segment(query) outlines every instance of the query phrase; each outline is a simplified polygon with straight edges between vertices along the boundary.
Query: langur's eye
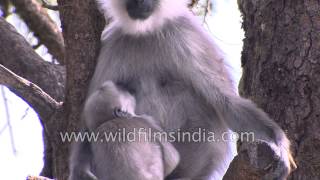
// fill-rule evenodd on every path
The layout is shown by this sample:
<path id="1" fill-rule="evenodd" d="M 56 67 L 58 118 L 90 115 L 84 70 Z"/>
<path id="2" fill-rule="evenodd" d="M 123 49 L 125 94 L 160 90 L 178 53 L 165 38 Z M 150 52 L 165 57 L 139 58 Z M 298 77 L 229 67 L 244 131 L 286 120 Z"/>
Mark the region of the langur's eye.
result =
<path id="1" fill-rule="evenodd" d="M 113 114 L 115 117 L 120 117 L 120 115 L 122 112 L 121 108 L 117 107 L 115 109 L 114 107 Z"/>

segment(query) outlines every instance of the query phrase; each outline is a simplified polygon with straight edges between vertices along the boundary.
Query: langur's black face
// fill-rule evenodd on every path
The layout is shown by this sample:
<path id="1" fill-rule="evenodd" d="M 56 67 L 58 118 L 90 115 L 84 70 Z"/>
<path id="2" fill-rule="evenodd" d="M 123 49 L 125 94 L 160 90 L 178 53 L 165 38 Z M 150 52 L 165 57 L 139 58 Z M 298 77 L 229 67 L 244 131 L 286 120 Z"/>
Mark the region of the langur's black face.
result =
<path id="1" fill-rule="evenodd" d="M 135 35 L 148 33 L 153 31 L 158 30 L 168 21 L 182 16 L 188 16 L 189 10 L 187 7 L 187 3 L 191 0 L 97 0 L 100 6 L 99 6 L 102 11 L 108 20 L 110 17 L 113 21 L 113 25 L 107 27 L 113 28 L 117 28 L 121 29 L 124 34 L 128 34 Z"/>
<path id="2" fill-rule="evenodd" d="M 160 0 L 126 0 L 126 9 L 130 17 L 135 20 L 144 20 L 151 16 L 151 15 L 154 11 L 158 5 L 159 1 Z"/>

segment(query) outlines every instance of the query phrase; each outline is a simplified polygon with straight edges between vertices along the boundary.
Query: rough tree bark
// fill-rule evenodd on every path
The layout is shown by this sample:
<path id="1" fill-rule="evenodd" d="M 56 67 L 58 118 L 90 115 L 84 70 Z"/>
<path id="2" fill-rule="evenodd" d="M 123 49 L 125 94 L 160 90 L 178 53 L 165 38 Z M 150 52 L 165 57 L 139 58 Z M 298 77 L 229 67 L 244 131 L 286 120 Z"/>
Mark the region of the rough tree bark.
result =
<path id="1" fill-rule="evenodd" d="M 298 167 L 289 178 L 296 180 L 320 180 L 320 105 L 320 58 L 320 4 L 319 0 L 266 0 L 262 1 L 250 0 L 239 0 L 239 6 L 243 15 L 243 25 L 245 32 L 244 49 L 242 55 L 243 76 L 240 85 L 240 94 L 253 100 L 271 116 L 287 133 L 292 143 L 292 151 L 295 157 Z M 246 174 L 248 169 L 238 168 L 244 166 L 239 163 L 235 167 L 233 174 L 229 179 L 260 179 L 254 175 L 249 177 L 242 177 L 241 174 Z"/>
<path id="2" fill-rule="evenodd" d="M 65 92 L 66 96 L 64 103 L 63 114 L 63 118 L 59 120 L 61 123 L 57 128 L 55 138 L 58 148 L 54 148 L 54 176 L 60 180 L 65 180 L 68 176 L 68 170 L 69 148 L 70 143 L 63 143 L 58 133 L 61 132 L 71 132 L 78 129 L 80 122 L 80 113 L 82 110 L 82 104 L 85 98 L 90 79 L 94 71 L 95 66 L 100 44 L 100 36 L 104 26 L 105 22 L 103 18 L 96 7 L 95 0 L 58 0 L 59 9 L 66 49 L 66 57 L 65 62 L 67 75 Z"/>

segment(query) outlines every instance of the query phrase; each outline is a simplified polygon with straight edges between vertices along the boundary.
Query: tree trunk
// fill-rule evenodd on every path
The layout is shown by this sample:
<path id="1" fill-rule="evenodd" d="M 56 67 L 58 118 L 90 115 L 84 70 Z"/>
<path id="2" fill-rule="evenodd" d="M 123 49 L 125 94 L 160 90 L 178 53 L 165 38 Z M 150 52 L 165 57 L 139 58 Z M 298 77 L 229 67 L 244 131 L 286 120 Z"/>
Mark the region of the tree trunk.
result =
<path id="1" fill-rule="evenodd" d="M 53 141 L 51 141 L 53 149 L 53 176 L 59 180 L 66 180 L 68 176 L 68 164 L 70 143 L 63 143 L 59 134 L 61 132 L 72 132 L 78 130 L 80 122 L 80 116 L 82 109 L 82 105 L 85 98 L 88 86 L 95 67 L 98 51 L 99 53 L 100 40 L 100 36 L 104 26 L 105 21 L 97 9 L 95 4 L 95 0 L 58 0 L 59 9 L 66 49 L 66 57 L 65 61 L 66 71 L 66 80 L 65 97 L 63 109 L 54 118 L 56 121 L 56 126 L 52 128 L 52 135 Z"/>
<path id="2" fill-rule="evenodd" d="M 251 99 L 267 112 L 287 133 L 292 143 L 292 151 L 295 157 L 298 167 L 288 179 L 307 180 L 313 180 L 320 179 L 320 65 L 320 4 L 319 0 L 267 0 L 260 1 L 252 0 L 239 0 L 239 6 L 243 16 L 243 25 L 245 32 L 244 49 L 242 55 L 243 76 L 240 85 L 240 94 Z"/>

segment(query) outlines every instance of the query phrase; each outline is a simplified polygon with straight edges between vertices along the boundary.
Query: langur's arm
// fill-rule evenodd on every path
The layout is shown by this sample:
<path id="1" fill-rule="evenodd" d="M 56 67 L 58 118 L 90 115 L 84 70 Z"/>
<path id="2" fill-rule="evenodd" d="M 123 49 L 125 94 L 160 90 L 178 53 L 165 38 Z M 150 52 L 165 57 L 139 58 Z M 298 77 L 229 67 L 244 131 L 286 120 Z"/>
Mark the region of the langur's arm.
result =
<path id="1" fill-rule="evenodd" d="M 179 71 L 187 83 L 191 85 L 197 94 L 210 105 L 227 124 L 230 128 L 232 130 L 238 133 L 254 133 L 254 139 L 267 142 L 281 158 L 287 168 L 287 171 L 290 171 L 290 162 L 294 167 L 296 166 L 290 153 L 290 144 L 283 130 L 264 112 L 260 109 L 251 101 L 240 97 L 234 93 L 232 91 L 231 87 L 225 85 L 219 76 L 209 68 L 205 62 L 197 61 L 197 63 L 192 64 L 189 62 L 184 64 L 183 69 L 181 68 Z"/>

